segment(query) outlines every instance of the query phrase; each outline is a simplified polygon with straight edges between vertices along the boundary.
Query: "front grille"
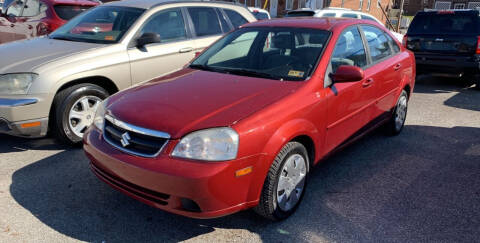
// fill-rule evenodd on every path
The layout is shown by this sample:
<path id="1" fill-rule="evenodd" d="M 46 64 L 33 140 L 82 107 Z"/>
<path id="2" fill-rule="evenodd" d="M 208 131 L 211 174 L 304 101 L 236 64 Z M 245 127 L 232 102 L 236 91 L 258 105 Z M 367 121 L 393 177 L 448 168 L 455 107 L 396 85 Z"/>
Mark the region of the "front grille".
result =
<path id="1" fill-rule="evenodd" d="M 104 136 L 106 141 L 121 151 L 135 155 L 145 157 L 156 157 L 167 143 L 170 136 L 168 134 L 161 132 L 142 128 L 122 122 L 112 117 L 107 115 L 105 119 Z"/>
<path id="2" fill-rule="evenodd" d="M 99 168 L 95 164 L 91 163 L 91 168 L 94 173 L 99 177 L 114 186 L 124 190 L 137 196 L 145 199 L 149 201 L 154 202 L 161 205 L 168 205 L 167 201 L 170 197 L 170 195 L 150 190 L 131 183 L 109 173 Z"/>

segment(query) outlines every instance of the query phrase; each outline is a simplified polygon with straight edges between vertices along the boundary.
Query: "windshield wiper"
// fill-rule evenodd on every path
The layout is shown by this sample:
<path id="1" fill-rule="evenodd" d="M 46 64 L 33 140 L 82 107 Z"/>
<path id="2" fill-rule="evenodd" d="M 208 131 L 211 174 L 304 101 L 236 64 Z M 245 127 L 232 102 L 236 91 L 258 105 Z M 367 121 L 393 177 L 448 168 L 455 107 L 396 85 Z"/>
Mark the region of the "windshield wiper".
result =
<path id="1" fill-rule="evenodd" d="M 257 77 L 270 79 L 279 80 L 283 80 L 283 77 L 281 76 L 271 74 L 260 72 L 254 70 L 237 68 L 224 68 L 223 70 L 231 74 L 245 75 L 246 76 Z"/>

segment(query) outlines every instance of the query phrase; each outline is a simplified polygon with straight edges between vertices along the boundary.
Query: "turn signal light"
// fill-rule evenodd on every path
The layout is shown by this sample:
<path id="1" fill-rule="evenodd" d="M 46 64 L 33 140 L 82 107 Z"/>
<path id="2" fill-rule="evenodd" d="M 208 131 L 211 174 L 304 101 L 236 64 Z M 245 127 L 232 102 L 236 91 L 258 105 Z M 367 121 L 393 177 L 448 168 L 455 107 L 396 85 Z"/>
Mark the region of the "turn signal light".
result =
<path id="1" fill-rule="evenodd" d="M 253 170 L 252 166 L 251 166 L 244 168 L 236 171 L 235 174 L 236 177 L 238 177 L 246 175 L 252 172 Z"/>
<path id="2" fill-rule="evenodd" d="M 478 36 L 477 39 L 477 41 L 476 54 L 480 54 L 480 36 Z"/>
<path id="3" fill-rule="evenodd" d="M 42 122 L 39 121 L 35 122 L 26 123 L 19 125 L 23 128 L 26 128 L 37 127 L 41 125 L 41 123 Z"/>

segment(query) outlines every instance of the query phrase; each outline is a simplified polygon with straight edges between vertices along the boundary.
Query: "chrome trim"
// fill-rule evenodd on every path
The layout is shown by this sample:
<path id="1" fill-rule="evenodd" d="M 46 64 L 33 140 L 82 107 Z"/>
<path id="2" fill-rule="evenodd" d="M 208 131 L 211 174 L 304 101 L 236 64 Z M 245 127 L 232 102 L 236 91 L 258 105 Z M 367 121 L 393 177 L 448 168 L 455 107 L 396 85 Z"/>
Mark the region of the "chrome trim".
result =
<path id="1" fill-rule="evenodd" d="M 109 121 L 115 125 L 129 131 L 149 136 L 161 138 L 168 139 L 170 138 L 170 134 L 162 132 L 143 128 L 126 123 L 118 120 L 109 115 L 105 115 L 105 119 Z M 121 147 L 115 144 L 115 143 L 105 136 L 105 131 L 101 131 L 103 132 L 102 136 L 104 140 L 115 148 L 123 152 L 140 157 L 153 158 L 158 156 L 169 142 L 169 140 L 166 141 L 155 154 L 145 154 L 136 152 L 124 147 Z"/>
<path id="2" fill-rule="evenodd" d="M 34 98 L 26 99 L 14 99 L 0 98 L 0 107 L 13 107 L 24 106 L 37 103 L 38 101 L 38 99 L 32 99 Z"/>
<path id="3" fill-rule="evenodd" d="M 130 131 L 138 133 L 145 135 L 150 136 L 161 138 L 169 139 L 172 137 L 167 133 L 163 132 L 149 129 L 140 127 L 130 124 L 127 123 L 114 118 L 110 115 L 106 114 L 108 115 L 105 115 L 105 119 L 109 121 L 115 125 L 124 129 Z"/>

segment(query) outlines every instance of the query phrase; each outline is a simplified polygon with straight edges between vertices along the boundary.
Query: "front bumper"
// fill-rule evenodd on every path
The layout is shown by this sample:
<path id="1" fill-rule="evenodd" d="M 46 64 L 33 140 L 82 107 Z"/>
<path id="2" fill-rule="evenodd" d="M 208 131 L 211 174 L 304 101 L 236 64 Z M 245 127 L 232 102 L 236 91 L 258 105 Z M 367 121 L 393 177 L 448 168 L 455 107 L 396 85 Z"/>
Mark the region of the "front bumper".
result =
<path id="1" fill-rule="evenodd" d="M 41 114 L 40 107 L 44 106 L 42 99 L 34 98 L 0 98 L 0 133 L 25 137 L 40 137 L 45 136 L 48 130 L 48 112 L 45 114 Z"/>
<path id="2" fill-rule="evenodd" d="M 173 158 L 168 155 L 173 148 L 175 141 L 169 142 L 162 153 L 155 158 L 140 157 L 124 153 L 116 149 L 103 140 L 101 133 L 95 129 L 91 129 L 84 135 L 84 149 L 91 162 L 92 171 L 102 180 L 116 189 L 140 201 L 152 206 L 172 213 L 195 218 L 213 218 L 222 216 L 255 206 L 258 202 L 258 195 L 254 181 L 256 181 L 255 166 L 262 156 L 258 155 L 226 162 L 202 162 Z M 253 172 L 247 175 L 236 177 L 235 172 L 248 166 L 253 166 Z"/>

